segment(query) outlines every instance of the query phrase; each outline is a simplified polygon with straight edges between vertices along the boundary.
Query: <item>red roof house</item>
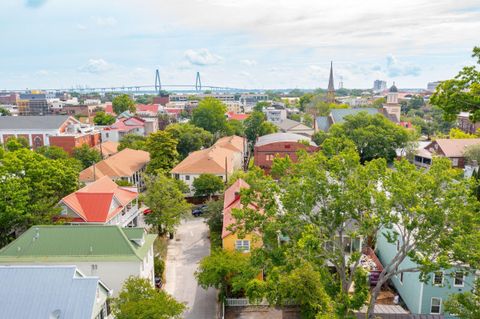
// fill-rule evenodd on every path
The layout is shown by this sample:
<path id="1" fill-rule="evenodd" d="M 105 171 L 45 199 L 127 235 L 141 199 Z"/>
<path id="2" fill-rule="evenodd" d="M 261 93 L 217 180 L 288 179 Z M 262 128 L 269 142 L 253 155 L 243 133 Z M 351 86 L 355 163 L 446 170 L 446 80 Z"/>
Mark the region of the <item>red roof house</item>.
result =
<path id="1" fill-rule="evenodd" d="M 62 209 L 61 215 L 58 218 L 74 223 L 95 223 L 125 226 L 129 225 L 133 226 L 137 225 L 139 212 L 138 205 L 138 192 L 133 188 L 121 187 L 111 180 L 108 176 L 105 176 L 79 190 L 64 197 L 59 204 Z"/>

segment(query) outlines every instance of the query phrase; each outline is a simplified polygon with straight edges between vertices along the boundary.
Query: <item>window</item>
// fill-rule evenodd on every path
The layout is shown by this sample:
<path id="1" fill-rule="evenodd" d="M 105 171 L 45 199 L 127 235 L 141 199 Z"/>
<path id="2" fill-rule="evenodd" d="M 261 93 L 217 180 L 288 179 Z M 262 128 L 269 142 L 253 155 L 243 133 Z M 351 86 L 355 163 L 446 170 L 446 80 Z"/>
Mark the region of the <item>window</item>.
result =
<path id="1" fill-rule="evenodd" d="M 274 155 L 272 154 L 266 154 L 266 161 L 273 161 L 274 159 Z"/>
<path id="2" fill-rule="evenodd" d="M 441 298 L 439 298 L 433 297 L 431 300 L 431 314 L 440 314 L 441 312 Z"/>
<path id="3" fill-rule="evenodd" d="M 400 283 L 404 284 L 403 283 L 404 272 L 403 274 L 403 272 L 399 274 L 399 279 Z"/>
<path id="4" fill-rule="evenodd" d="M 248 240 L 236 240 L 236 249 L 237 251 L 248 252 L 250 251 L 250 241 Z"/>
<path id="5" fill-rule="evenodd" d="M 437 272 L 435 272 L 433 278 L 433 285 L 438 286 L 444 285 L 443 284 L 443 272 L 441 271 Z"/>
<path id="6" fill-rule="evenodd" d="M 452 166 L 454 167 L 458 166 L 459 162 L 458 164 L 459 161 L 458 158 L 452 158 Z"/>
<path id="7" fill-rule="evenodd" d="M 185 180 L 188 181 L 190 180 L 190 176 L 189 175 L 185 175 Z"/>
<path id="8" fill-rule="evenodd" d="M 456 287 L 463 287 L 464 285 L 464 273 L 460 271 L 456 271 L 458 272 L 455 272 L 454 285 Z"/>

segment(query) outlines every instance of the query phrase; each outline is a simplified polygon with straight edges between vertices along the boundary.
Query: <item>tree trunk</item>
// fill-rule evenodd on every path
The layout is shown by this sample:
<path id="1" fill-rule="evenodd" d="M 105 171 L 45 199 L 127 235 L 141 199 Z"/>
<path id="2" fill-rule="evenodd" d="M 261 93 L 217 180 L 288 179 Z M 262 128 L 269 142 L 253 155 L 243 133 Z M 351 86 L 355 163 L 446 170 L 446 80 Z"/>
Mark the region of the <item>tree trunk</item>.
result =
<path id="1" fill-rule="evenodd" d="M 385 272 L 382 272 L 379 277 L 378 280 L 377 284 L 373 290 L 372 293 L 368 307 L 367 311 L 366 318 L 371 319 L 375 318 L 374 311 L 374 307 L 379 294 L 381 290 L 381 288 L 386 281 L 385 278 Z"/>

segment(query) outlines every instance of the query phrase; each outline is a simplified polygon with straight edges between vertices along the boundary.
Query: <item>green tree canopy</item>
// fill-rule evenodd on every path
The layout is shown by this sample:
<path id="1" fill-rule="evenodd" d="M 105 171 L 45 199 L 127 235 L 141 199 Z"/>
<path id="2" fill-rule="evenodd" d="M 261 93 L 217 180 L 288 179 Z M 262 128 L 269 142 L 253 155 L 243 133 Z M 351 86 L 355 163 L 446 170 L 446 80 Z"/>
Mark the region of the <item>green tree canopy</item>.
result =
<path id="1" fill-rule="evenodd" d="M 147 279 L 136 277 L 129 277 L 124 283 L 118 297 L 112 300 L 112 309 L 116 319 L 131 319 L 135 318 L 142 319 L 181 319 L 186 308 L 185 304 L 179 302 L 169 295 L 163 290 L 156 290 Z"/>
<path id="2" fill-rule="evenodd" d="M 202 174 L 193 181 L 193 186 L 195 190 L 195 196 L 211 196 L 223 190 L 224 184 L 222 178 L 218 176 L 211 174 Z"/>
<path id="3" fill-rule="evenodd" d="M 96 125 L 106 126 L 109 125 L 113 124 L 116 120 L 116 119 L 113 115 L 105 113 L 106 112 L 97 112 L 93 120 Z"/>
<path id="4" fill-rule="evenodd" d="M 360 155 L 362 163 L 363 162 L 378 158 L 385 158 L 390 163 L 396 156 L 396 149 L 405 148 L 410 140 L 410 136 L 407 130 L 402 127 L 395 124 L 380 114 L 370 115 L 365 112 L 361 112 L 355 115 L 350 115 L 345 117 L 345 122 L 333 125 L 329 131 L 330 135 L 334 137 L 346 138 L 354 142 Z"/>
<path id="5" fill-rule="evenodd" d="M 213 136 L 210 132 L 189 123 L 177 123 L 168 125 L 165 131 L 169 133 L 172 137 L 178 141 L 177 150 L 179 154 L 181 159 L 182 159 L 188 156 L 188 154 L 199 149 L 208 147 L 212 144 L 213 140 Z"/>
<path id="6" fill-rule="evenodd" d="M 452 314 L 454 314 L 460 318 L 465 319 L 476 319 L 480 318 L 480 279 L 476 279 L 475 284 L 472 291 L 460 293 L 455 293 L 451 295 L 444 305 L 445 306 L 445 310 Z"/>
<path id="7" fill-rule="evenodd" d="M 157 227 L 159 234 L 164 234 L 166 231 L 172 233 L 177 225 L 180 223 L 181 219 L 189 210 L 190 206 L 185 200 L 183 193 L 176 180 L 174 180 L 162 174 L 154 176 L 149 176 L 146 180 L 147 190 L 145 196 L 145 204 L 153 211 L 145 217 L 146 222 Z"/>
<path id="8" fill-rule="evenodd" d="M 464 155 L 468 162 L 473 163 L 471 162 L 476 161 L 478 165 L 479 163 L 480 165 L 480 145 L 474 145 L 467 147 L 465 150 Z"/>
<path id="9" fill-rule="evenodd" d="M 226 131 L 225 135 L 230 136 L 235 135 L 240 136 L 244 136 L 245 134 L 245 128 L 242 121 L 236 120 L 230 119 L 232 120 L 228 120 L 227 123 Z"/>
<path id="10" fill-rule="evenodd" d="M 0 246 L 9 242 L 11 231 L 24 229 L 36 224 L 52 224 L 52 217 L 58 214 L 59 210 L 56 206 L 60 199 L 74 191 L 78 188 L 78 176 L 80 168 L 77 162 L 71 159 L 49 159 L 28 149 L 23 148 L 18 150 L 5 152 L 4 156 L 0 160 L 0 177 L 2 181 L 0 185 L 0 227 Z"/>
<path id="11" fill-rule="evenodd" d="M 265 101 L 258 101 L 254 107 L 253 106 L 253 111 L 256 112 L 263 112 L 263 110 L 271 105 L 269 102 Z"/>
<path id="12" fill-rule="evenodd" d="M 273 124 L 265 121 L 265 115 L 261 112 L 254 112 L 244 121 L 245 131 L 245 135 L 250 143 L 254 143 L 258 137 L 268 134 L 277 132 L 277 127 Z"/>
<path id="13" fill-rule="evenodd" d="M 10 111 L 4 108 L 0 107 L 0 116 L 9 116 L 11 115 Z"/>
<path id="14" fill-rule="evenodd" d="M 466 111 L 471 113 L 471 118 L 474 123 L 480 120 L 480 70 L 478 69 L 478 65 L 480 65 L 480 47 L 474 47 L 472 57 L 477 58 L 477 66 L 472 66 L 465 67 L 452 79 L 441 82 L 437 87 L 436 90 L 430 99 L 430 103 L 439 107 L 443 110 L 446 118 L 453 121 L 461 111 Z"/>
<path id="15" fill-rule="evenodd" d="M 176 164 L 178 160 L 179 156 L 177 149 L 178 141 L 172 137 L 170 133 L 166 131 L 158 131 L 149 135 L 145 143 L 146 149 L 150 154 L 150 161 L 147 167 L 147 173 L 153 174 L 160 170 L 164 172 L 169 172 Z"/>
<path id="16" fill-rule="evenodd" d="M 94 148 L 89 147 L 87 144 L 84 144 L 79 147 L 74 148 L 72 154 L 72 156 L 76 159 L 81 162 L 83 168 L 86 168 L 102 160 L 102 157 L 100 151 Z"/>
<path id="17" fill-rule="evenodd" d="M 34 151 L 44 156 L 49 159 L 67 159 L 69 158 L 69 154 L 62 148 L 57 146 L 42 146 L 38 148 Z"/>
<path id="18" fill-rule="evenodd" d="M 199 104 L 197 108 L 193 110 L 192 118 L 191 120 L 192 124 L 198 127 L 202 128 L 211 133 L 218 136 L 225 132 L 227 124 L 227 122 L 225 114 L 227 110 L 226 106 L 222 102 L 217 99 L 208 97 L 202 100 Z"/>
<path id="19" fill-rule="evenodd" d="M 146 150 L 146 143 L 147 137 L 141 135 L 135 134 L 125 134 L 121 139 L 119 143 L 118 150 L 119 151 L 124 150 L 122 149 L 128 148 L 136 150 Z"/>
<path id="20" fill-rule="evenodd" d="M 5 147 L 7 151 L 11 151 L 12 152 L 23 148 L 25 149 L 29 149 L 29 143 L 27 139 L 23 137 L 10 137 L 5 144 Z"/>
<path id="21" fill-rule="evenodd" d="M 120 95 L 115 97 L 112 102 L 113 112 L 114 110 L 115 114 L 119 115 L 127 110 L 133 113 L 135 113 L 136 110 L 135 103 L 130 97 L 128 94 L 122 94 Z"/>

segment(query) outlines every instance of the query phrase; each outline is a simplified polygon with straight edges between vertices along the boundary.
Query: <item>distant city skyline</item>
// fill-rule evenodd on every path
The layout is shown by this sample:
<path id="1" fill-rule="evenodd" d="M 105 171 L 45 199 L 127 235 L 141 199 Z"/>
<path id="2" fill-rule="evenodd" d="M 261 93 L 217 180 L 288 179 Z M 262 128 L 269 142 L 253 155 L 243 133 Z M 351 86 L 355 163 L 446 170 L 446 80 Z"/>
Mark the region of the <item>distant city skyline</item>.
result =
<path id="1" fill-rule="evenodd" d="M 411 0 L 388 2 L 374 0 L 366 2 L 350 0 L 331 1 L 225 0 L 186 0 L 166 1 L 144 0 L 101 0 L 1 0 L 0 5 L 0 35 L 2 42 L 0 53 L 0 89 L 69 88 L 84 84 L 93 87 L 154 84 L 155 69 L 159 68 L 163 83 L 194 84 L 197 70 L 202 74 L 202 84 L 243 88 L 327 88 L 331 59 L 333 64 L 336 89 L 341 78 L 345 88 L 372 88 L 374 79 L 386 80 L 388 88 L 394 80 L 400 88 L 426 88 L 428 82 L 452 78 L 462 66 L 474 64 L 471 55 L 472 47 L 479 44 L 476 30 L 480 30 L 480 4 L 474 0 L 445 1 Z"/>

